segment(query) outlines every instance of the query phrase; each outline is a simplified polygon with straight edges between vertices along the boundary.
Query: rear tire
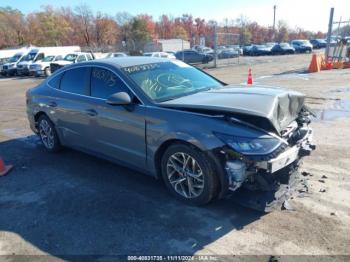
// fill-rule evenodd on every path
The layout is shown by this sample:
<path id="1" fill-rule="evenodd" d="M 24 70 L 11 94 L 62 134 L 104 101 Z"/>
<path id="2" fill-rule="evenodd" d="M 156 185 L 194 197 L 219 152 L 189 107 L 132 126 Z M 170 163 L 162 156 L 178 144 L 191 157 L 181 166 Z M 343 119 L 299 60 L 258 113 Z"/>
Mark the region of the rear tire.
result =
<path id="1" fill-rule="evenodd" d="M 218 181 L 213 168 L 210 163 L 212 163 L 205 154 L 201 151 L 192 146 L 183 144 L 172 144 L 165 152 L 161 161 L 161 171 L 164 182 L 171 193 L 178 199 L 188 204 L 200 206 L 208 203 L 216 196 Z"/>
<path id="2" fill-rule="evenodd" d="M 45 115 L 43 115 L 39 117 L 38 124 L 39 136 L 46 150 L 50 152 L 57 152 L 62 148 L 54 125 L 50 119 Z"/>

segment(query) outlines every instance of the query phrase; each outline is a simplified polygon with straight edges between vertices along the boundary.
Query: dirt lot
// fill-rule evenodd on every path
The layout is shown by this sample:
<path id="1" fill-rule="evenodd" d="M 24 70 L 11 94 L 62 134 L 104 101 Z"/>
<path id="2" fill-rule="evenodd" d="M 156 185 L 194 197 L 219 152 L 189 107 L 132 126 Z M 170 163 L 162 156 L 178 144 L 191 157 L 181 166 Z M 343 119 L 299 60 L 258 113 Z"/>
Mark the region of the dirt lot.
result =
<path id="1" fill-rule="evenodd" d="M 239 206 L 228 199 L 215 202 L 204 208 L 188 207 L 174 200 L 159 181 L 111 163 L 68 149 L 59 154 L 47 154 L 36 137 L 29 130 L 25 112 L 25 91 L 41 81 L 37 79 L 0 79 L 0 154 L 7 162 L 16 166 L 8 176 L 0 178 L 0 255 L 13 254 L 48 254 L 60 258 L 64 255 L 171 254 L 261 255 L 350 255 L 350 160 L 350 69 L 326 71 L 315 74 L 305 74 L 304 71 L 311 58 L 310 54 L 272 57 L 242 58 L 239 65 L 207 70 L 208 72 L 227 82 L 239 84 L 246 82 L 248 68 L 252 67 L 255 84 L 281 86 L 303 92 L 308 96 L 307 103 L 320 115 L 313 124 L 317 149 L 312 156 L 305 160 L 302 171 L 309 172 L 310 195 L 292 200 L 295 211 L 277 211 L 265 214 Z"/>

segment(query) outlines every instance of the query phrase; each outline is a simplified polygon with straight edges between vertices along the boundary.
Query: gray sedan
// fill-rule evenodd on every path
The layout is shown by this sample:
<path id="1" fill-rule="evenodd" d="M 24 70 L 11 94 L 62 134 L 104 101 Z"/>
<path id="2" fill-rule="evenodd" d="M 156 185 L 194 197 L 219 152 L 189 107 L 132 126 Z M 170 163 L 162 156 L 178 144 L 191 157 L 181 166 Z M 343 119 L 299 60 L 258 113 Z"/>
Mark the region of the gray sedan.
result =
<path id="1" fill-rule="evenodd" d="M 56 72 L 41 84 L 27 91 L 27 113 L 32 130 L 39 135 L 45 148 L 51 152 L 57 152 L 64 147 L 74 148 L 118 163 L 164 180 L 165 184 L 174 195 L 187 203 L 199 205 L 205 204 L 215 198 L 223 197 L 228 192 L 246 188 L 250 190 L 266 190 L 266 184 L 271 184 L 279 171 L 297 166 L 301 157 L 309 154 L 314 148 L 311 142 L 310 114 L 304 103 L 304 96 L 296 92 L 260 87 L 237 87 L 228 85 L 204 72 L 177 60 L 143 57 L 124 57 L 98 60 L 66 66 Z"/>

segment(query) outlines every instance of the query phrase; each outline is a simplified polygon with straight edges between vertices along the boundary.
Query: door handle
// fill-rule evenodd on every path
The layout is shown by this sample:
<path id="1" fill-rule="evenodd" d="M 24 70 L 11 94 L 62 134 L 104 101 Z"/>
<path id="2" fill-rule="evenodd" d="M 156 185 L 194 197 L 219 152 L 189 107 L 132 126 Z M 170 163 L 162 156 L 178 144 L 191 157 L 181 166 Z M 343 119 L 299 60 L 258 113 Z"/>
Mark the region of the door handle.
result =
<path id="1" fill-rule="evenodd" d="M 92 116 L 96 116 L 98 114 L 96 110 L 92 109 L 86 109 L 85 111 L 87 115 Z"/>
<path id="2" fill-rule="evenodd" d="M 51 102 L 49 102 L 48 105 L 50 107 L 57 107 L 57 103 L 53 101 Z"/>

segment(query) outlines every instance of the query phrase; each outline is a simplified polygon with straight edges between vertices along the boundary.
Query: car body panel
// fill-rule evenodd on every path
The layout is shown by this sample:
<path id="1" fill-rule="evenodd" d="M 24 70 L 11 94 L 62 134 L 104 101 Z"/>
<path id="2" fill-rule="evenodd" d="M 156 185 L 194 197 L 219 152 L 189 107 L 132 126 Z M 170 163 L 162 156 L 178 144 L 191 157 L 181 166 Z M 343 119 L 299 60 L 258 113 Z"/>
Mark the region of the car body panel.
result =
<path id="1" fill-rule="evenodd" d="M 298 117 L 304 102 L 304 96 L 296 92 L 260 87 L 241 88 L 230 86 L 204 91 L 163 102 L 156 102 L 149 99 L 121 68 L 172 61 L 168 59 L 139 57 L 110 58 L 75 64 L 62 68 L 37 87 L 27 90 L 27 111 L 29 123 L 33 131 L 37 133 L 37 120 L 39 114 L 46 114 L 51 120 L 56 128 L 60 140 L 63 145 L 81 150 L 116 162 L 154 176 L 159 177 L 159 166 L 164 148 L 170 143 L 179 142 L 186 143 L 199 149 L 212 160 L 221 182 L 221 192 L 228 190 L 227 181 L 228 177 L 219 154 L 226 154 L 226 157 L 231 157 L 229 152 L 236 154 L 232 149 L 228 148 L 228 144 L 216 135 L 218 133 L 242 137 L 249 139 L 260 139 L 271 138 L 280 143 L 288 144 L 280 134 L 283 129 Z M 120 78 L 129 89 L 133 103 L 126 105 L 114 105 L 108 104 L 106 99 L 97 98 L 90 96 L 90 85 L 91 77 L 85 77 L 84 91 L 80 94 L 74 94 L 61 90 L 50 84 L 52 79 L 61 77 L 66 71 L 82 67 L 99 67 L 110 70 Z M 282 161 L 291 154 L 286 153 L 287 157 L 269 156 L 268 160 L 260 160 L 253 165 L 269 169 L 269 163 L 274 163 L 273 170 L 283 167 Z M 261 121 L 249 121 L 257 118 L 267 120 L 275 130 L 271 131 L 264 127 Z M 292 157 L 300 159 L 295 152 L 300 151 L 301 146 L 297 145 Z M 241 159 L 246 159 L 245 155 L 240 155 Z"/>

